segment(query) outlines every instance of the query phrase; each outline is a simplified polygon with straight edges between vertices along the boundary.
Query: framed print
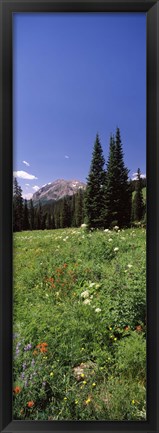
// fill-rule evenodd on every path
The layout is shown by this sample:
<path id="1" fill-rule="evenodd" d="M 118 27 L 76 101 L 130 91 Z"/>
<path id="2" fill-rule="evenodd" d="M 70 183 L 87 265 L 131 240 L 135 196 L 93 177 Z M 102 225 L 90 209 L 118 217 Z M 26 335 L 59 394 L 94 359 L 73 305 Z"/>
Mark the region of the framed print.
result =
<path id="1" fill-rule="evenodd" d="M 0 245 L 1 283 L 1 432 L 36 431 L 82 431 L 157 432 L 159 427 L 158 332 L 159 307 L 158 302 L 158 274 L 159 232 L 158 227 L 159 163 L 158 159 L 159 135 L 158 115 L 159 111 L 159 5 L 158 0 L 88 2 L 1 0 L 0 6 L 1 78 L 0 82 L 1 104 L 0 213 L 1 241 Z"/>

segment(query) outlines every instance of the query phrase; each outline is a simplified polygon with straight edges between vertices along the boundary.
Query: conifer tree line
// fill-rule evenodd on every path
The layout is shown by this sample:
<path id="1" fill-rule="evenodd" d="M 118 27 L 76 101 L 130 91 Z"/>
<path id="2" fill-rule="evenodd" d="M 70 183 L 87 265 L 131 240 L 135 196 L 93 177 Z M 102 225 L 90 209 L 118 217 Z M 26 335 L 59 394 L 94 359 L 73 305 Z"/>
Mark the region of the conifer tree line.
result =
<path id="1" fill-rule="evenodd" d="M 119 127 L 117 128 L 115 136 L 111 134 L 109 146 L 109 154 L 107 163 L 106 164 L 98 133 L 96 136 L 89 173 L 87 179 L 86 191 L 80 190 L 72 196 L 66 196 L 58 201 L 43 205 L 39 201 L 38 206 L 34 206 L 32 199 L 28 202 L 22 198 L 22 190 L 18 183 L 16 178 L 14 179 L 13 200 L 13 231 L 27 230 L 54 229 L 70 227 L 79 227 L 84 221 L 87 225 L 88 229 L 99 229 L 112 228 L 117 225 L 121 228 L 129 227 L 134 222 L 144 221 L 146 212 L 143 196 L 142 189 L 146 184 L 146 180 L 141 178 L 141 173 L 139 167 L 137 171 L 137 178 L 134 182 L 128 178 L 129 171 L 124 164 L 124 157 Z"/>
<path id="2" fill-rule="evenodd" d="M 37 206 L 33 206 L 33 200 L 23 200 L 22 195 L 22 190 L 18 183 L 16 178 L 14 179 L 13 200 L 13 231 L 32 230 L 56 229 L 60 228 L 73 227 L 80 227 L 84 220 L 84 197 L 85 193 L 81 188 L 77 193 L 72 196 L 66 196 L 58 201 L 43 205 L 39 202 Z"/>
<path id="3" fill-rule="evenodd" d="M 87 180 L 86 196 L 85 200 L 86 220 L 88 228 L 112 228 L 116 226 L 123 228 L 129 227 L 133 221 L 140 221 L 144 218 L 145 209 L 142 191 L 142 185 L 140 169 L 137 172 L 137 178 L 134 197 L 132 200 L 132 183 L 128 177 L 129 172 L 124 163 L 124 157 L 121 139 L 120 130 L 117 126 L 115 136 L 111 135 L 110 140 L 108 161 L 105 163 L 103 152 L 98 133 L 94 145 L 91 164 L 89 174 Z"/>

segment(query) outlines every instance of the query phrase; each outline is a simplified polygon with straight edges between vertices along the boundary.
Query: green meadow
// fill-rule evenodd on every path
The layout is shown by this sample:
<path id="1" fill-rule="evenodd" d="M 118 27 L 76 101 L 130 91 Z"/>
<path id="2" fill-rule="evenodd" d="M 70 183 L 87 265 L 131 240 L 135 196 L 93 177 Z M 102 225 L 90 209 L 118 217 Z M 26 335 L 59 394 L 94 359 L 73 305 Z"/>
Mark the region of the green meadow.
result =
<path id="1" fill-rule="evenodd" d="M 129 420 L 146 420 L 146 238 L 145 229 L 141 227 L 121 230 L 87 232 L 84 228 L 20 232 L 14 234 L 14 246 L 13 259 L 14 263 L 13 308 L 14 329 L 13 340 L 13 403 L 14 419 L 23 420 Z"/>

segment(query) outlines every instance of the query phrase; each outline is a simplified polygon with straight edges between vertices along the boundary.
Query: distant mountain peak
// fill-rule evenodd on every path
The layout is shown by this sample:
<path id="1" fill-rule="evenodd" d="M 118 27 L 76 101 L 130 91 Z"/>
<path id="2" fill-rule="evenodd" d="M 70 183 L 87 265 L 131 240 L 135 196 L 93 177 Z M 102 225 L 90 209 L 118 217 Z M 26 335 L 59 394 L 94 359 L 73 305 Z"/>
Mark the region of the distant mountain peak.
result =
<path id="1" fill-rule="evenodd" d="M 32 199 L 34 203 L 40 202 L 44 202 L 46 203 L 50 201 L 56 201 L 64 197 L 65 196 L 71 196 L 76 193 L 77 193 L 79 189 L 83 189 L 83 191 L 86 187 L 86 184 L 76 179 L 70 180 L 60 179 L 58 179 L 54 181 L 42 186 L 38 191 L 34 193 Z"/>

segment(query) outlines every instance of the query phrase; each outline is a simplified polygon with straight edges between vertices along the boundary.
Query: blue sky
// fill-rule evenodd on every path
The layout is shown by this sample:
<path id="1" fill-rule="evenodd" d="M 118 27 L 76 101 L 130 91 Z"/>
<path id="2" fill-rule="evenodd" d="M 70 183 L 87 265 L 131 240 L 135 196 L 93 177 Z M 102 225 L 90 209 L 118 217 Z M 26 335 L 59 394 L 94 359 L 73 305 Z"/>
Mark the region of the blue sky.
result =
<path id="1" fill-rule="evenodd" d="M 13 170 L 23 191 L 23 196 L 29 198 L 41 186 L 60 178 L 85 181 L 89 171 L 95 136 L 98 131 L 106 161 L 108 156 L 110 134 L 115 132 L 117 125 L 120 129 L 123 146 L 125 164 L 130 171 L 130 177 L 139 167 L 144 175 L 146 168 L 146 14 L 84 13 L 15 13 L 13 21 L 13 148 L 14 157 Z"/>

